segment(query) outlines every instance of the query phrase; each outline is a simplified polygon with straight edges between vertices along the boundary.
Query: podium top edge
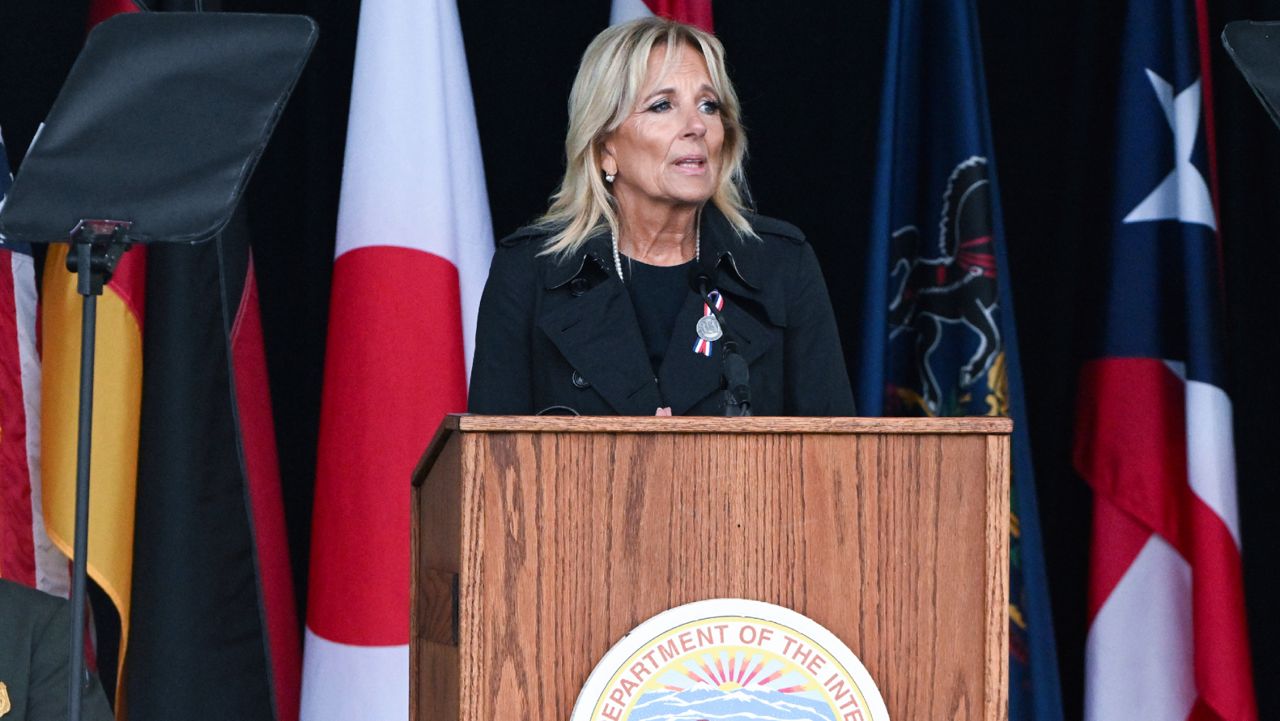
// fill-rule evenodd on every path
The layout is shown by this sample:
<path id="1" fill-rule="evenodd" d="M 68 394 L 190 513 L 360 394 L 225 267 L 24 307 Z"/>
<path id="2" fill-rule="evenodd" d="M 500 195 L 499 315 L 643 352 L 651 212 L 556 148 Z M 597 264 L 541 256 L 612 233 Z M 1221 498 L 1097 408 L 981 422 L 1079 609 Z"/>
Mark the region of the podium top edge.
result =
<path id="1" fill-rule="evenodd" d="M 440 424 L 413 472 L 414 484 L 421 483 L 450 438 L 457 433 L 619 433 L 692 434 L 699 433 L 722 434 L 801 434 L 852 435 L 856 434 L 965 435 L 1011 435 L 1014 421 L 1007 417 L 888 418 L 854 417 L 751 417 L 745 418 L 693 417 L 577 416 L 492 416 L 450 413 Z"/>
<path id="2" fill-rule="evenodd" d="M 1013 421 L 1006 417 L 886 418 L 853 417 L 759 417 L 737 418 L 707 417 L 561 416 L 489 416 L 465 414 L 454 414 L 446 417 L 441 429 L 466 432 L 638 433 L 701 433 L 746 434 L 806 433 L 825 434 L 959 434 L 1008 435 L 1013 431 Z"/>

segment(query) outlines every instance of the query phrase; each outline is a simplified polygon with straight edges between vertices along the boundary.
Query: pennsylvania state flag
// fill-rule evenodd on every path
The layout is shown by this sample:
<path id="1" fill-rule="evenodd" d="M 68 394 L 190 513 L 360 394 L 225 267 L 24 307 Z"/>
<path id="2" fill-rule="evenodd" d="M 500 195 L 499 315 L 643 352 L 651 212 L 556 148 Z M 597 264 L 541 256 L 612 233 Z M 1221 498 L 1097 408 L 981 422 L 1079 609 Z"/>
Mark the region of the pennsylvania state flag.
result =
<path id="1" fill-rule="evenodd" d="M 1042 550 L 1000 209 L 987 108 L 976 13 L 971 0 L 894 0 L 891 10 L 867 278 L 857 404 L 865 415 L 945 416 L 964 415 L 1005 415 L 1014 417 L 1011 539 L 1010 672 L 1010 720 L 1061 721 L 1062 711 L 1056 652 Z"/>

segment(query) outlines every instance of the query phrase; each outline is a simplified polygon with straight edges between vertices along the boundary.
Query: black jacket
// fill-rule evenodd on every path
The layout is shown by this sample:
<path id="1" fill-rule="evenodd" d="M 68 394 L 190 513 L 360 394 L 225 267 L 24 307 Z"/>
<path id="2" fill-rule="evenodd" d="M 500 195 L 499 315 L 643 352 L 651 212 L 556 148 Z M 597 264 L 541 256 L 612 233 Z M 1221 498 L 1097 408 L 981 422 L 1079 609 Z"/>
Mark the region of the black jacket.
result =
<path id="1" fill-rule="evenodd" d="M 548 234 L 528 227 L 500 241 L 480 305 L 468 409 L 479 414 L 533 414 L 560 406 L 585 415 L 653 415 L 658 408 L 669 406 L 674 415 L 720 415 L 723 409 L 721 358 L 724 340 L 716 341 L 711 358 L 694 352 L 696 322 L 703 314 L 703 300 L 691 289 L 679 313 L 659 374 L 655 379 L 629 295 L 615 272 L 609 234 L 594 235 L 576 253 L 561 260 L 540 253 Z M 722 313 L 728 331 L 738 336 L 739 351 L 748 363 L 754 415 L 852 416 L 853 399 L 831 306 L 816 257 L 800 231 L 788 223 L 760 216 L 748 216 L 760 239 L 740 238 L 722 214 L 709 205 L 702 214 L 700 267 L 726 299 Z"/>

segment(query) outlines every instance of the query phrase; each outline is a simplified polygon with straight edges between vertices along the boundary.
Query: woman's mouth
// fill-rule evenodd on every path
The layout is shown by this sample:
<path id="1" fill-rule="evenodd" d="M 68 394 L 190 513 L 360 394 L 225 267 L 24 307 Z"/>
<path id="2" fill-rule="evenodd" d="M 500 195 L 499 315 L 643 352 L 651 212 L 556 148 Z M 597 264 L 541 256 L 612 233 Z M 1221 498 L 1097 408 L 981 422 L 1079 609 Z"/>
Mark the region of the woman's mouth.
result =
<path id="1" fill-rule="evenodd" d="M 690 174 L 703 174 L 706 170 L 706 157 L 701 155 L 689 155 L 680 157 L 674 161 L 673 165 L 682 172 Z"/>

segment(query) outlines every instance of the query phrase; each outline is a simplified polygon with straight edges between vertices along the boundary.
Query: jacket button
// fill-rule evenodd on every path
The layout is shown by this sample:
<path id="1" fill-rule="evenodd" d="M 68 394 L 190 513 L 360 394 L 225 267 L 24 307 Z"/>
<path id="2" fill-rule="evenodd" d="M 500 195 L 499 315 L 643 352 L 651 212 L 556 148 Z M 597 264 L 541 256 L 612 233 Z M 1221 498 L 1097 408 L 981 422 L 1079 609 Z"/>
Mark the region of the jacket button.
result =
<path id="1" fill-rule="evenodd" d="M 571 384 L 577 388 L 582 389 L 589 388 L 591 385 L 578 371 L 574 370 L 571 376 Z"/>
<path id="2" fill-rule="evenodd" d="M 570 284 L 570 292 L 573 297 L 579 297 L 586 293 L 588 289 L 588 283 L 586 279 L 582 278 L 575 278 Z"/>

